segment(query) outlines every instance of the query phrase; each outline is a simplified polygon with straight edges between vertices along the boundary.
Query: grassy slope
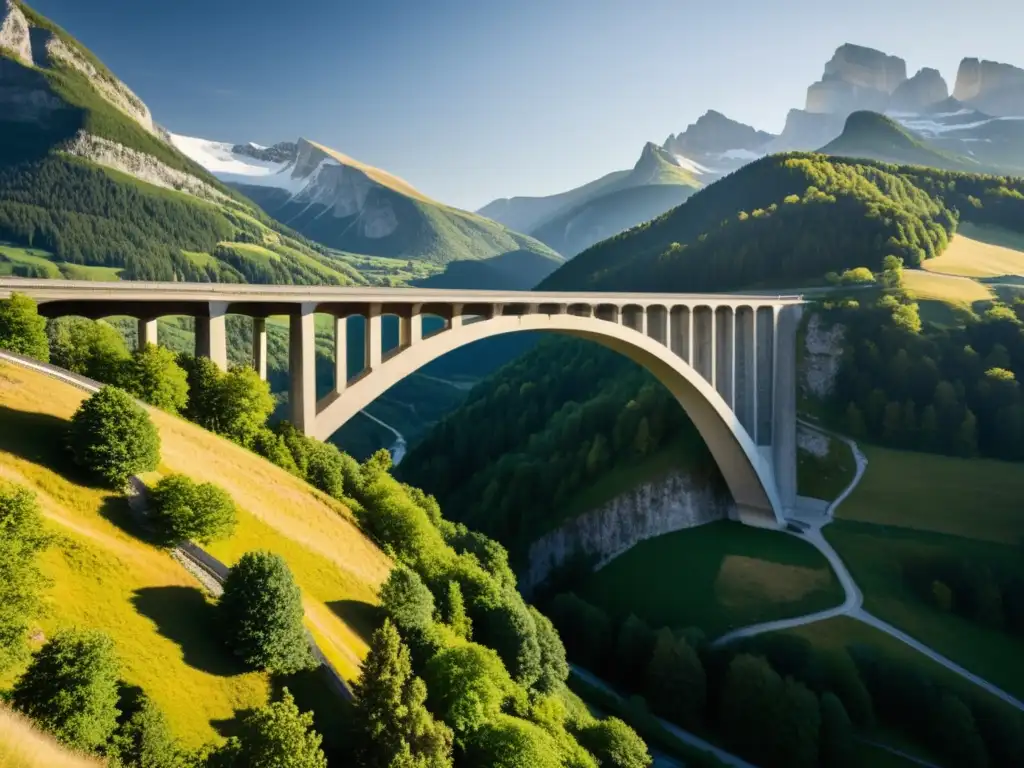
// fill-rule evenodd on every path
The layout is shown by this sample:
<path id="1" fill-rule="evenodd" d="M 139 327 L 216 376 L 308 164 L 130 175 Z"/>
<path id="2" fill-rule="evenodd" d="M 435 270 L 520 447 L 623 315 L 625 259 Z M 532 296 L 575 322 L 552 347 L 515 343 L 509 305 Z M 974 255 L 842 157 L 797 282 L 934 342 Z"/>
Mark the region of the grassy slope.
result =
<path id="1" fill-rule="evenodd" d="M 50 614 L 41 621 L 45 632 L 66 624 L 96 626 L 114 635 L 127 680 L 146 689 L 167 712 L 177 733 L 192 745 L 214 738 L 212 723 L 231 718 L 235 709 L 263 702 L 268 689 L 267 677 L 237 669 L 211 630 L 217 621 L 195 582 L 171 557 L 131 536 L 123 503 L 83 484 L 68 468 L 60 447 L 66 421 L 85 394 L 41 375 L 6 365 L 0 366 L 0 475 L 34 488 L 62 541 L 44 555 L 45 572 L 54 580 Z M 162 438 L 162 464 L 157 474 L 176 471 L 219 483 L 231 493 L 241 510 L 239 528 L 231 539 L 210 549 L 230 564 L 246 550 L 263 547 L 286 557 L 306 598 L 307 622 L 336 666 L 351 680 L 366 649 L 365 636 L 374 615 L 375 590 L 388 571 L 387 559 L 358 532 L 344 508 L 251 453 L 175 417 L 153 411 Z"/>
<path id="2" fill-rule="evenodd" d="M 78 755 L 63 747 L 50 737 L 38 730 L 23 718 L 0 704 L 0 767 L 5 768 L 98 768 L 102 763 L 97 759 Z"/>
<path id="3" fill-rule="evenodd" d="M 746 527 L 723 521 L 663 536 L 640 543 L 596 573 L 581 590 L 582 594 L 614 615 L 624 616 L 633 611 L 655 626 L 700 626 L 711 637 L 744 625 L 811 612 L 838 604 L 842 598 L 841 590 L 823 556 L 807 544 L 785 534 Z"/>
<path id="4" fill-rule="evenodd" d="M 1024 275 L 1024 235 L 996 227 L 980 226 L 964 223 L 959 227 L 958 232 L 942 255 L 924 262 L 922 267 L 931 272 L 975 278 L 998 277 L 1006 275 Z"/>
<path id="5" fill-rule="evenodd" d="M 914 557 L 950 555 L 999 566 L 1023 574 L 1019 545 L 1024 538 L 1024 516 L 1020 516 L 1020 500 L 1024 494 L 1024 474 L 1016 464 L 977 459 L 969 460 L 864 447 L 869 463 L 862 483 L 838 511 L 839 521 L 825 529 L 826 536 L 847 564 L 865 595 L 865 609 L 916 637 L 963 666 L 1019 697 L 1024 696 L 1024 669 L 1018 661 L 1024 656 L 1024 643 L 1010 635 L 940 610 L 922 600 L 904 581 L 900 564 Z"/>

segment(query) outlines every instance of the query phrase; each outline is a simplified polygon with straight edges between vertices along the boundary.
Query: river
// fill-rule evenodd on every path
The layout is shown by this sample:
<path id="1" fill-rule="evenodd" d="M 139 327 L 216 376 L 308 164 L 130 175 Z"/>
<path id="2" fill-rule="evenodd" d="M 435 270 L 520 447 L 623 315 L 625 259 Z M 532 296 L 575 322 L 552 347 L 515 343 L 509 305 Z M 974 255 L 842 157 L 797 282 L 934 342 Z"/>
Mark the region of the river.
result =
<path id="1" fill-rule="evenodd" d="M 360 413 L 392 433 L 395 437 L 395 441 L 389 449 L 392 457 L 392 462 L 393 466 L 397 466 L 402 460 L 407 452 L 407 442 L 403 434 L 393 427 L 382 420 L 363 410 Z"/>

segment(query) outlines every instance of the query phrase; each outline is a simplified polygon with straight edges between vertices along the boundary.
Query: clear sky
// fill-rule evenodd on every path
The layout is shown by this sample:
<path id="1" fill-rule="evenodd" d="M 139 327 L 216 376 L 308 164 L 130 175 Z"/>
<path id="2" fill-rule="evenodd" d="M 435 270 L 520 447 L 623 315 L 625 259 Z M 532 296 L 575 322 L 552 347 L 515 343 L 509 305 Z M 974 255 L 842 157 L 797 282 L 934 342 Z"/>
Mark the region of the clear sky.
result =
<path id="1" fill-rule="evenodd" d="M 149 104 L 157 121 L 174 132 L 218 140 L 267 144 L 306 136 L 405 178 L 426 194 L 472 210 L 497 197 L 556 193 L 635 163 L 646 140 L 661 142 L 711 108 L 767 131 L 780 132 L 789 108 L 803 106 L 805 93 L 837 46 L 848 41 L 904 57 L 911 74 L 924 65 L 938 68 L 952 88 L 960 58 L 970 55 L 1024 66 L 1024 3 L 1020 0 L 701 0 L 242 0 L 28 0 L 88 46 Z"/>

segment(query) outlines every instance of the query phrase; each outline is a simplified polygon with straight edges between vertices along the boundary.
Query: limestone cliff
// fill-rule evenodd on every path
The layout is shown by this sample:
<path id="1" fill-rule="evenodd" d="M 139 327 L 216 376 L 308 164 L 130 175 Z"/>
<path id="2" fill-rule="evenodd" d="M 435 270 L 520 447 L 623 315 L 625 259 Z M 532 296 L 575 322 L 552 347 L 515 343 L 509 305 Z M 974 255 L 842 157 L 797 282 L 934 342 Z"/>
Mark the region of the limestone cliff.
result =
<path id="1" fill-rule="evenodd" d="M 536 541 L 530 546 L 528 571 L 520 579 L 525 590 L 539 585 L 553 569 L 581 553 L 597 561 L 599 567 L 642 541 L 676 531 L 730 517 L 734 510 L 729 496 L 709 483 L 698 480 L 682 469 L 654 481 L 645 483 L 570 521 Z"/>
<path id="2" fill-rule="evenodd" d="M 823 398 L 831 393 L 839 370 L 844 349 L 845 327 L 841 325 L 826 326 L 819 313 L 814 312 L 809 315 L 803 334 L 803 345 L 799 375 L 799 385 L 804 396 Z"/>
<path id="3" fill-rule="evenodd" d="M 930 68 L 922 68 L 914 76 L 900 84 L 895 90 L 889 103 L 889 110 L 896 112 L 919 113 L 924 112 L 928 107 L 942 102 L 949 98 L 948 86 L 937 69 Z"/>
<path id="4" fill-rule="evenodd" d="M 1002 63 L 972 58 L 964 58 L 959 67 L 953 95 L 957 99 L 991 115 L 1004 116 L 1024 116 L 1024 69 Z"/>
<path id="5" fill-rule="evenodd" d="M 891 95 L 907 78 L 905 60 L 876 50 L 851 44 L 844 44 L 838 48 L 832 58 L 826 63 L 822 79 L 809 87 L 807 92 L 806 111 L 810 113 L 818 113 L 847 115 L 857 110 L 884 111 Z"/>
<path id="6" fill-rule="evenodd" d="M 0 48 L 9 52 L 24 65 L 33 65 L 32 55 L 28 21 L 21 9 L 11 0 L 1 0 L 0 5 Z"/>
<path id="7" fill-rule="evenodd" d="M 71 141 L 59 148 L 65 152 L 130 175 L 145 182 L 168 189 L 172 189 L 215 202 L 227 200 L 227 196 L 209 184 L 190 174 L 171 168 L 150 155 L 121 145 L 116 142 L 81 131 Z"/>

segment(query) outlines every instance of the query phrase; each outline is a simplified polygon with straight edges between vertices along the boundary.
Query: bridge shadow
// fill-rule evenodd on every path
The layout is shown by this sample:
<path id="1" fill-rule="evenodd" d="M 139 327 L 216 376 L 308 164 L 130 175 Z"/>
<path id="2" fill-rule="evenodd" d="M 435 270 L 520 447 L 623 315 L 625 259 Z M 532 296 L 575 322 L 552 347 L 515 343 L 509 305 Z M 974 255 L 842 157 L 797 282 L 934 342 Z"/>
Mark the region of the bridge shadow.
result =
<path id="1" fill-rule="evenodd" d="M 365 602 L 353 600 L 339 600 L 327 603 L 328 607 L 365 642 L 369 643 L 374 631 L 382 625 L 385 617 L 383 608 Z"/>
<path id="2" fill-rule="evenodd" d="M 215 607 L 198 588 L 182 586 L 143 587 L 135 591 L 131 601 L 138 613 L 152 620 L 160 634 L 178 644 L 183 653 L 185 663 L 197 670 L 221 677 L 233 677 L 249 671 L 240 659 L 234 656 L 224 643 L 219 631 L 220 618 Z"/>

